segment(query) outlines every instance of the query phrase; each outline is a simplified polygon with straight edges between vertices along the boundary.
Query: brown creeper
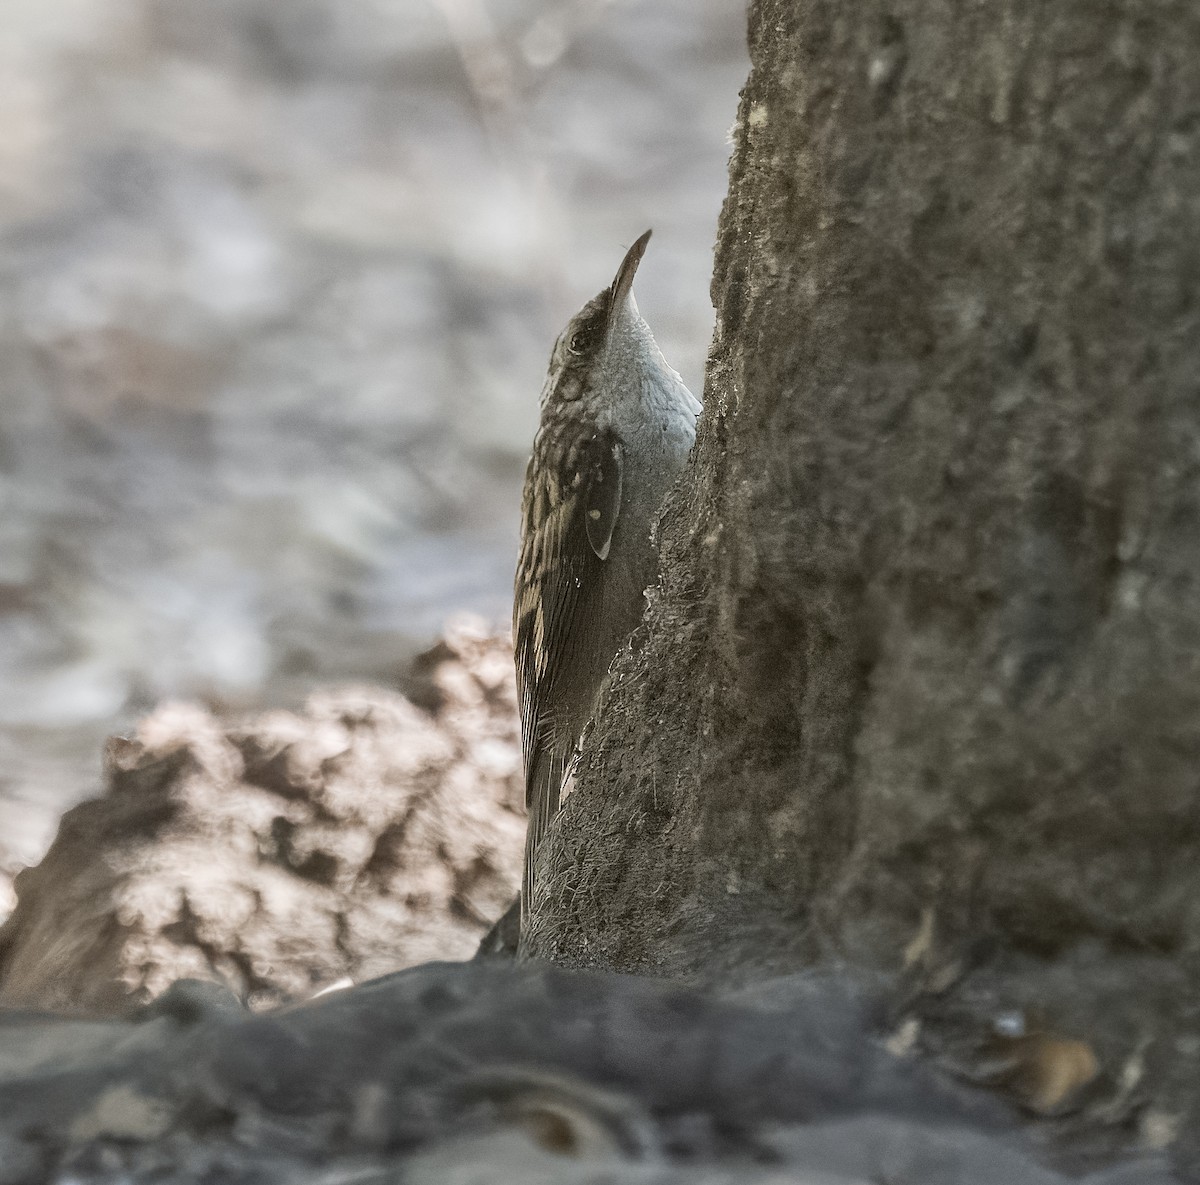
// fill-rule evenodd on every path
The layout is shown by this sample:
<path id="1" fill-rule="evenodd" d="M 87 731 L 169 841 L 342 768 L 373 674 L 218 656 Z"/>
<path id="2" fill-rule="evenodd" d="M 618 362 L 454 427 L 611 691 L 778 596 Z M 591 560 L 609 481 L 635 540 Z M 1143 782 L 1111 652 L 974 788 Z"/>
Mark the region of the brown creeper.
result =
<path id="1" fill-rule="evenodd" d="M 555 345 L 541 399 L 541 418 L 525 480 L 522 509 L 522 535 L 515 585 L 514 636 L 526 779 L 528 819 L 521 913 L 531 906 L 538 846 L 555 811 L 610 663 L 642 618 L 645 590 L 657 580 L 657 560 L 650 533 L 664 496 L 681 472 L 693 443 L 700 405 L 662 355 L 635 302 L 631 284 L 651 234 L 647 231 L 628 249 L 611 286 L 589 301 L 570 321 Z"/>

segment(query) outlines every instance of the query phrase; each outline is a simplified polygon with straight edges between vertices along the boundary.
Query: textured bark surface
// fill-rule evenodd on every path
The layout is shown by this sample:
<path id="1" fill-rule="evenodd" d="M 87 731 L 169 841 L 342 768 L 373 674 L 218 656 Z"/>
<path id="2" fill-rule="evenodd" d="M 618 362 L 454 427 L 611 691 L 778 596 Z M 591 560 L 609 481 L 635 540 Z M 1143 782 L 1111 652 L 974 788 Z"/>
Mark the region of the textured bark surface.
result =
<path id="1" fill-rule="evenodd" d="M 751 74 L 743 95 L 712 287 L 718 318 L 694 467 L 662 523 L 664 579 L 638 647 L 621 661 L 578 781 L 549 841 L 528 949 L 565 963 L 702 975 L 772 970 L 832 957 L 905 972 L 914 990 L 940 993 L 925 1041 L 944 1044 L 948 1015 L 1027 1007 L 1093 1043 L 1106 1073 L 1139 1086 L 1133 1129 L 1169 1133 L 1194 1103 L 1197 1067 L 1196 974 L 1200 949 L 1200 62 L 1200 8 L 1186 0 L 947 5 L 941 0 L 759 0 L 750 13 Z"/>

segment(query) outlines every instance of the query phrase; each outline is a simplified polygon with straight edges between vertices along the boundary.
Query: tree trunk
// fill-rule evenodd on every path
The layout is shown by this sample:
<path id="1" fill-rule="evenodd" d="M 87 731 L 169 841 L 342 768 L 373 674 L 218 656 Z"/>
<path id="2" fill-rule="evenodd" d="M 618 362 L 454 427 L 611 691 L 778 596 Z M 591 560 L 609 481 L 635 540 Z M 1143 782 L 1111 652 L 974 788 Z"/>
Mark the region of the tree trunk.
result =
<path id="1" fill-rule="evenodd" d="M 1141 1040 L 1194 1031 L 1200 931 L 1200 7 L 1188 0 L 949 5 L 942 0 L 756 0 L 749 19 L 752 69 L 742 100 L 712 287 L 718 317 L 694 466 L 660 524 L 664 576 L 634 650 L 619 661 L 576 784 L 553 830 L 526 948 L 561 962 L 697 976 L 769 972 L 835 957 L 917 977 L 920 987 L 985 983 L 995 1003 L 1039 1001 L 1065 1026 L 1101 1025 L 1101 1059 L 1123 1057 Z M 1177 1056 L 1167 1076 L 1200 1076 Z"/>

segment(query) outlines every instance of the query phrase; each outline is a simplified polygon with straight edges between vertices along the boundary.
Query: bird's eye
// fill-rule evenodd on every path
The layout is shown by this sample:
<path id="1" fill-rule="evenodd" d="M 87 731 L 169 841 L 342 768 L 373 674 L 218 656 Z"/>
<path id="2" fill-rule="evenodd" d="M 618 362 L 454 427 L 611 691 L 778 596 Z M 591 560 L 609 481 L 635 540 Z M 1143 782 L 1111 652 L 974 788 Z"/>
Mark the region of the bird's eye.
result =
<path id="1" fill-rule="evenodd" d="M 570 335 L 565 339 L 568 352 L 576 356 L 585 356 L 591 353 L 598 347 L 604 336 L 604 309 L 595 302 L 590 302 L 573 321 Z"/>

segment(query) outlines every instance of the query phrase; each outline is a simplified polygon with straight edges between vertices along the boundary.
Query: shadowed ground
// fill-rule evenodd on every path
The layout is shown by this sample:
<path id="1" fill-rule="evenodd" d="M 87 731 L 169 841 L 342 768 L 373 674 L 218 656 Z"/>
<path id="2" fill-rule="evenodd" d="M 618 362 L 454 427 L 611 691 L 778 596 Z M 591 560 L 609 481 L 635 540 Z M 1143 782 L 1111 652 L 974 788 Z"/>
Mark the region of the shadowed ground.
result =
<path id="1" fill-rule="evenodd" d="M 182 983 L 126 1022 L 63 1021 L 33 1014 L 0 1013 L 0 1180 L 14 1182 L 64 1170 L 83 1182 L 279 1182 L 404 1181 L 806 1182 L 836 1185 L 879 1180 L 894 1185 L 1057 1185 L 1068 1179 L 1038 1162 L 1014 1117 L 995 1101 L 888 1053 L 879 1042 L 881 1016 L 869 997 L 836 979 L 780 981 L 731 1000 L 629 978 L 489 962 L 430 964 L 287 1010 L 251 1018 L 213 985 Z M 1151 1159 L 1087 1176 L 1088 1185 L 1157 1185 L 1171 1180 Z"/>

